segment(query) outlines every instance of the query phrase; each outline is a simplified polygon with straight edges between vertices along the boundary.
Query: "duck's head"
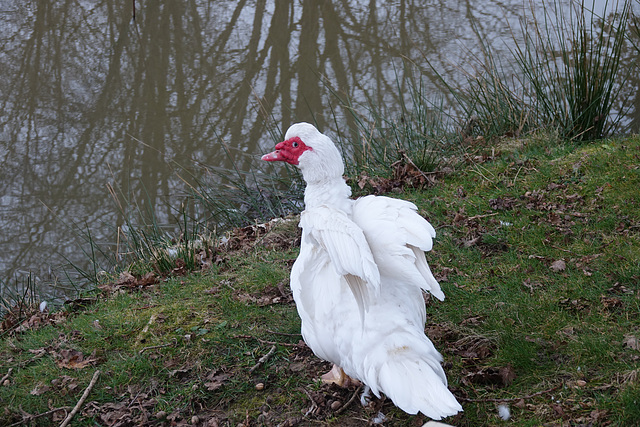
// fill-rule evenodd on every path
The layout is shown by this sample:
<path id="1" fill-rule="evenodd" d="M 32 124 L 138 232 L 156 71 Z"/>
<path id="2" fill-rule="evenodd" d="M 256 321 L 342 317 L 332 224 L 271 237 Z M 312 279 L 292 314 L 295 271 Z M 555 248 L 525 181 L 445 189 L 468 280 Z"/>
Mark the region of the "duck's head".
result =
<path id="1" fill-rule="evenodd" d="M 287 130 L 284 141 L 277 144 L 273 152 L 262 156 L 262 160 L 269 161 L 283 161 L 299 167 L 306 182 L 314 182 L 337 178 L 341 178 L 344 172 L 344 168 L 341 155 L 337 148 L 327 136 L 319 132 L 313 125 L 306 123 L 298 123 L 293 125 Z"/>

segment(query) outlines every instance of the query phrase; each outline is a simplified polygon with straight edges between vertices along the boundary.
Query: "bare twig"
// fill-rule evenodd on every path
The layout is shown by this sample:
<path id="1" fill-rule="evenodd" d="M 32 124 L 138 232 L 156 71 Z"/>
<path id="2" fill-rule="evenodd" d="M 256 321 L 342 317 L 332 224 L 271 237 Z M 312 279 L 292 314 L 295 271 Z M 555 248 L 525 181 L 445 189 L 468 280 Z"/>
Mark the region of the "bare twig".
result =
<path id="1" fill-rule="evenodd" d="M 482 218 L 494 216 L 499 214 L 499 212 L 494 212 L 496 213 L 491 213 L 487 214 L 477 215 L 470 217 L 466 218 L 467 222 L 469 220 L 473 220 Z"/>
<path id="2" fill-rule="evenodd" d="M 145 351 L 150 350 L 161 348 L 170 347 L 174 346 L 177 344 L 177 340 L 174 338 L 171 343 L 164 344 L 152 346 L 145 347 L 138 351 L 140 355 L 144 353 Z"/>
<path id="3" fill-rule="evenodd" d="M 306 417 L 318 408 L 318 406 L 316 402 L 309 392 L 303 387 L 298 388 L 300 389 L 307 395 L 310 400 L 312 404 L 310 408 L 305 412 L 304 416 Z"/>
<path id="4" fill-rule="evenodd" d="M 269 341 L 258 338 L 253 336 L 247 335 L 237 335 L 233 338 L 240 339 L 253 339 L 261 343 L 265 344 L 274 345 L 278 345 L 292 347 L 300 347 L 304 346 L 300 343 L 285 343 Z"/>
<path id="5" fill-rule="evenodd" d="M 147 306 L 133 308 L 133 310 L 143 310 L 156 307 L 159 305 L 155 304 L 151 304 L 149 305 L 145 305 Z"/>
<path id="6" fill-rule="evenodd" d="M 269 330 L 271 329 L 267 329 L 267 332 L 273 334 L 285 336 L 296 337 L 301 337 L 301 334 L 299 333 L 292 334 L 290 333 L 285 333 Z"/>
<path id="7" fill-rule="evenodd" d="M 510 402 L 528 399 L 552 392 L 560 388 L 561 386 L 560 384 L 549 389 L 541 391 L 528 395 L 519 397 L 509 398 L 481 398 L 475 399 L 462 397 L 458 397 L 459 400 L 470 402 Z"/>
<path id="8" fill-rule="evenodd" d="M 29 359 L 18 364 L 18 368 L 23 368 L 35 361 L 43 357 L 48 352 L 45 350 L 43 348 L 40 352 L 35 354 L 35 356 L 30 359 Z"/>
<path id="9" fill-rule="evenodd" d="M 334 413 L 334 415 L 338 415 L 345 411 L 353 402 L 361 391 L 362 389 L 362 385 L 360 385 L 352 395 L 350 399 L 340 408 Z"/>
<path id="10" fill-rule="evenodd" d="M 0 387 L 4 382 L 4 381 L 8 379 L 11 374 L 13 370 L 13 368 L 9 368 L 7 372 L 0 380 Z"/>
<path id="11" fill-rule="evenodd" d="M 8 427 L 12 427 L 20 425 L 24 425 L 28 423 L 33 420 L 53 414 L 59 411 L 66 411 L 73 408 L 66 406 L 64 407 L 58 407 L 40 414 L 24 416 L 22 420 L 15 423 L 9 425 Z"/>
<path id="12" fill-rule="evenodd" d="M 263 364 L 274 354 L 276 349 L 276 345 L 274 343 L 268 353 L 261 357 L 258 361 L 254 366 L 250 368 L 250 373 L 252 373 Z"/>
<path id="13" fill-rule="evenodd" d="M 65 419 L 60 425 L 60 427 L 66 427 L 71 421 L 74 415 L 78 412 L 94 386 L 100 374 L 100 370 L 96 370 L 89 384 L 85 390 L 83 394 L 75 406 Z"/>
<path id="14" fill-rule="evenodd" d="M 555 249 L 566 252 L 579 256 L 581 255 L 576 253 L 570 250 L 559 247 L 555 245 L 549 245 Z"/>

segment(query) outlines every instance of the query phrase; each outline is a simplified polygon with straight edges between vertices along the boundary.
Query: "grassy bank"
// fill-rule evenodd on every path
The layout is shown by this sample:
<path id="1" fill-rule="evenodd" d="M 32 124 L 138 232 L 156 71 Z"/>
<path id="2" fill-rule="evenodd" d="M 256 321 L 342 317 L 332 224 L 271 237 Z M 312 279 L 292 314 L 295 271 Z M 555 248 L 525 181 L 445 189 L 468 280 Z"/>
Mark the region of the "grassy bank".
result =
<path id="1" fill-rule="evenodd" d="M 448 298 L 443 302 L 427 300 L 428 320 L 426 331 L 444 356 L 451 389 L 466 411 L 447 421 L 458 426 L 505 425 L 636 425 L 640 423 L 640 287 L 640 137 L 605 140 L 582 146 L 567 145 L 549 135 L 507 140 L 490 148 L 477 139 L 454 171 L 441 174 L 426 188 L 401 189 L 370 177 L 352 180 L 362 194 L 393 187 L 395 196 L 414 201 L 439 232 L 434 251 L 427 256 Z M 317 377 L 331 366 L 317 359 L 299 339 L 299 321 L 288 287 L 289 268 L 297 255 L 297 219 L 238 229 L 223 246 L 203 249 L 199 256 L 201 270 L 190 270 L 180 260 L 162 276 L 149 264 L 134 264 L 128 273 L 104 279 L 98 290 L 54 313 L 33 312 L 19 327 L 6 316 L 0 351 L 0 425 L 32 421 L 38 425 L 59 424 L 77 404 L 93 378 L 97 378 L 79 412 L 73 416 L 73 425 L 366 425 L 383 413 L 386 425 L 421 425 L 424 417 L 404 415 L 388 401 L 375 401 L 366 409 L 359 405 L 356 388 L 340 389 L 318 384 Z M 510 407 L 511 419 L 502 421 L 496 408 L 500 404 Z"/>

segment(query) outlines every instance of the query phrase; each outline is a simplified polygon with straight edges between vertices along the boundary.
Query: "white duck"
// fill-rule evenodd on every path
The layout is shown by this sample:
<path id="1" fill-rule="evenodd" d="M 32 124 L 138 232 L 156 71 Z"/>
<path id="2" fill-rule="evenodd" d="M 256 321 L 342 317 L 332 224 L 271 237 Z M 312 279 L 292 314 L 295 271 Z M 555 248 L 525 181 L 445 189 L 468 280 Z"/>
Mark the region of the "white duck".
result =
<path id="1" fill-rule="evenodd" d="M 369 196 L 354 200 L 350 199 L 351 191 L 343 178 L 344 167 L 340 153 L 331 140 L 308 123 L 297 123 L 288 128 L 284 141 L 277 144 L 275 151 L 261 157 L 267 161 L 284 161 L 300 168 L 306 183 L 304 200 L 306 209 L 301 213 L 300 226 L 303 230 L 300 253 L 292 268 L 290 284 L 302 324 L 302 334 L 305 341 L 318 357 L 334 363 L 333 370 L 323 376 L 323 380 L 343 384 L 347 375 L 363 382 L 377 397 L 382 392 L 406 413 L 415 414 L 419 411 L 435 420 L 458 413 L 463 409 L 448 389 L 441 356 L 424 333 L 426 312 L 421 289 L 428 291 L 441 301 L 444 296 L 426 261 L 424 251 L 431 250 L 435 229 L 417 213 L 417 207 L 410 202 L 386 197 Z"/>

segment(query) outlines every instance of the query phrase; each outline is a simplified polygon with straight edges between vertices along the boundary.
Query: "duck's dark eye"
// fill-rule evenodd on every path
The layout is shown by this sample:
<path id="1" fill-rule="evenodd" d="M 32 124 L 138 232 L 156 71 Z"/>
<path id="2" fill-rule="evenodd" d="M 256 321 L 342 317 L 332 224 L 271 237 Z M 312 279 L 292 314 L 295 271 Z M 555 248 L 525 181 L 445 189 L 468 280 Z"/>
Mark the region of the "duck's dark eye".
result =
<path id="1" fill-rule="evenodd" d="M 293 148 L 297 148 L 299 144 L 297 143 L 299 142 L 294 142 L 296 141 L 292 142 L 292 146 Z"/>

